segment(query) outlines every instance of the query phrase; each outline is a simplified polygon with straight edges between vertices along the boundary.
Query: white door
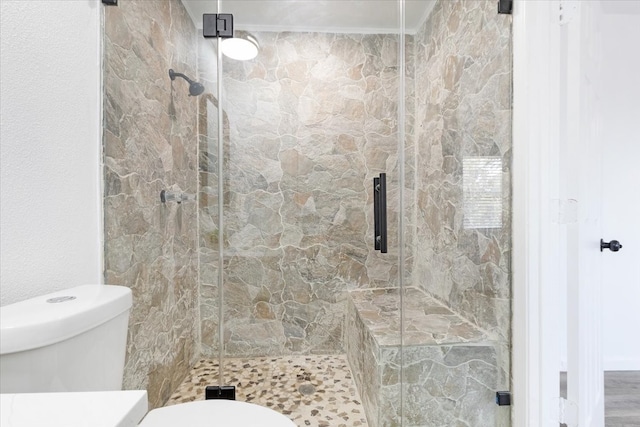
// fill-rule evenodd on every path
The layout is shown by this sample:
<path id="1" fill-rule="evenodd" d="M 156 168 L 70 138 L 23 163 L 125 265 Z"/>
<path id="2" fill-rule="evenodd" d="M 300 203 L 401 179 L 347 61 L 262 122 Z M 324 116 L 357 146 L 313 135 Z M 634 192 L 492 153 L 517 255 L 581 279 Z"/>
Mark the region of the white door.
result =
<path id="1" fill-rule="evenodd" d="M 625 2 L 614 8 L 608 7 L 605 12 L 603 32 L 605 49 L 603 57 L 603 76 L 606 83 L 602 104 L 604 112 L 603 141 L 603 183 L 606 190 L 603 195 L 603 237 L 608 240 L 617 238 L 624 247 L 616 253 L 606 251 L 603 255 L 603 302 L 604 306 L 603 353 L 605 370 L 640 370 L 640 340 L 631 338 L 640 336 L 637 329 L 640 324 L 640 197 L 640 119 L 640 85 L 637 78 L 640 74 L 640 51 L 637 46 L 640 39 L 640 2 Z"/>
<path id="2" fill-rule="evenodd" d="M 602 293 L 601 289 L 602 267 L 602 254 L 600 250 L 602 189 L 602 149 L 601 68 L 601 25 L 602 11 L 600 1 L 568 1 L 563 3 L 562 55 L 564 59 L 562 67 L 565 79 L 561 93 L 561 104 L 565 112 L 561 136 L 561 158 L 563 191 L 567 200 L 574 201 L 577 209 L 575 219 L 567 224 L 567 372 L 567 391 L 566 424 L 583 427 L 604 426 L 604 391 L 601 340 L 602 342 Z"/>

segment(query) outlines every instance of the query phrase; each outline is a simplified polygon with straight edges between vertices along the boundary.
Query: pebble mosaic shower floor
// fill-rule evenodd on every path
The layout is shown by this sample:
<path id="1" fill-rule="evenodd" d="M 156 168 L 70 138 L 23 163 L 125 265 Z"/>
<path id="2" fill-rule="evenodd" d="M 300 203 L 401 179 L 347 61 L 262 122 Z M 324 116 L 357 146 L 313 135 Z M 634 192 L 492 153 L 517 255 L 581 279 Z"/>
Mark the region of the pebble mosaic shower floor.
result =
<path id="1" fill-rule="evenodd" d="M 290 417 L 300 427 L 345 427 L 368 426 L 359 395 L 356 389 L 348 363 L 345 355 L 332 355 L 330 356 L 306 356 L 272 357 L 244 359 L 225 359 L 224 364 L 226 385 L 236 385 L 236 400 L 254 403 L 271 408 Z M 204 399 L 204 390 L 207 385 L 218 385 L 218 365 L 217 361 L 203 359 L 198 362 L 184 381 L 167 402 L 167 406 L 175 404 Z"/>

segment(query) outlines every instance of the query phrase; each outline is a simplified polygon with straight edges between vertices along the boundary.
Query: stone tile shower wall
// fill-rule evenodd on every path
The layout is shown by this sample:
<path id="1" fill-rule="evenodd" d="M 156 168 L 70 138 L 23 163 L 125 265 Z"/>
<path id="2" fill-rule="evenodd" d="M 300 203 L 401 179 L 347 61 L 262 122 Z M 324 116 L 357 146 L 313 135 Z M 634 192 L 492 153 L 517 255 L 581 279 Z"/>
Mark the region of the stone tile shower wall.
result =
<path id="1" fill-rule="evenodd" d="M 240 356 L 343 352 L 346 291 L 357 288 L 397 286 L 397 185 L 397 37 L 389 35 L 376 35 L 254 32 L 260 43 L 260 52 L 256 60 L 241 62 L 225 59 L 222 104 L 227 118 L 224 167 L 225 251 L 225 347 L 227 355 Z M 201 245 L 208 258 L 201 258 L 202 282 L 203 350 L 210 356 L 216 355 L 217 337 L 217 273 L 215 264 L 218 236 L 216 213 L 212 212 L 218 196 L 213 184 L 217 164 L 216 153 L 200 155 L 201 182 L 207 183 L 211 204 L 201 204 Z M 389 183 L 389 253 L 382 255 L 373 250 L 372 177 L 387 171 Z M 211 135 L 201 135 L 201 149 L 213 146 Z M 200 132 L 209 132 L 201 123 Z"/>
<path id="2" fill-rule="evenodd" d="M 488 331 L 500 348 L 501 383 L 508 386 L 510 327 L 511 180 L 511 16 L 497 14 L 494 1 L 439 1 L 428 19 L 415 36 L 416 80 L 416 141 L 417 153 L 416 201 L 417 211 L 415 249 L 416 254 L 413 271 L 413 285 L 421 287 L 482 329 Z M 465 228 L 464 219 L 470 208 L 464 205 L 463 158 L 490 157 L 502 162 L 502 192 L 500 206 L 502 226 L 491 228 Z"/>
<path id="3" fill-rule="evenodd" d="M 416 120 L 416 92 L 415 75 L 416 71 L 415 60 L 415 44 L 414 35 L 405 33 L 405 66 L 404 75 L 405 79 L 404 90 L 404 195 L 403 203 L 404 211 L 402 236 L 403 236 L 403 248 L 404 270 L 403 286 L 411 286 L 413 279 L 412 275 L 414 259 L 414 244 L 416 224 L 415 192 L 416 186 L 416 138 L 415 134 Z"/>
<path id="4" fill-rule="evenodd" d="M 124 285 L 132 288 L 134 301 L 130 320 L 124 385 L 126 389 L 148 389 L 151 407 L 161 406 L 186 375 L 198 352 L 198 337 L 197 206 L 192 202 L 161 204 L 158 196 L 163 188 L 195 193 L 197 188 L 196 130 L 197 116 L 197 98 L 188 97 L 188 85 L 182 80 L 170 81 L 167 71 L 171 68 L 195 78 L 197 62 L 196 31 L 181 2 L 177 0 L 120 0 L 117 7 L 105 7 L 104 132 L 105 283 Z"/>
<path id="5" fill-rule="evenodd" d="M 199 212 L 198 218 L 199 228 L 199 265 L 200 321 L 201 349 L 204 355 L 211 357 L 218 357 L 218 352 L 220 339 L 218 318 L 219 320 L 220 298 L 218 284 L 219 248 L 218 241 L 219 225 L 218 202 L 218 101 L 214 94 L 209 91 L 217 85 L 215 81 L 203 79 L 203 75 L 207 75 L 207 68 L 212 64 L 199 59 L 200 65 L 206 69 L 200 75 L 203 80 L 207 89 L 199 100 L 198 116 L 199 164 L 198 206 Z M 205 53 L 207 48 L 213 48 L 207 41 L 200 41 L 200 52 Z M 228 141 L 228 119 L 224 123 L 224 139 Z M 205 54 L 199 58 L 207 58 L 209 56 Z"/>

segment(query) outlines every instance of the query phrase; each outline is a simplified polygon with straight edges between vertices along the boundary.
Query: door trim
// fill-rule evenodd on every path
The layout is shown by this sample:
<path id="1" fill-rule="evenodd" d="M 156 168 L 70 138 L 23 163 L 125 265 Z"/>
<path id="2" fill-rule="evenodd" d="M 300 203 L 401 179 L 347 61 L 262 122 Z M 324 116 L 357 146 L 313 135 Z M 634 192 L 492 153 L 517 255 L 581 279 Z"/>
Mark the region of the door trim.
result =
<path id="1" fill-rule="evenodd" d="M 560 350 L 557 327 L 561 312 L 558 303 L 559 254 L 557 245 L 549 244 L 558 230 L 558 218 L 552 218 L 553 200 L 559 201 L 558 154 L 559 72 L 559 0 L 541 2 L 514 1 L 513 26 L 513 240 L 512 265 L 513 312 L 512 325 L 512 384 L 513 396 L 512 423 L 515 427 L 558 425 L 559 415 L 559 391 Z"/>

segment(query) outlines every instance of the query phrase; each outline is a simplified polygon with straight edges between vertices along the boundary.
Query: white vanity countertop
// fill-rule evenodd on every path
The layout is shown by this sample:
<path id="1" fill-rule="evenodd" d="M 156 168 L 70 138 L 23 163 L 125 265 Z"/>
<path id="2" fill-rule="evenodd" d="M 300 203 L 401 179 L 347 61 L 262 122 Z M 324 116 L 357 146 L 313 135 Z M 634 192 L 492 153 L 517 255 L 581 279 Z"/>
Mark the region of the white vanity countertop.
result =
<path id="1" fill-rule="evenodd" d="M 143 390 L 133 391 L 77 392 L 61 393 L 36 393 L 0 394 L 0 427 L 37 427 L 41 426 L 54 427 L 124 427 L 137 426 L 148 411 L 147 392 Z"/>

